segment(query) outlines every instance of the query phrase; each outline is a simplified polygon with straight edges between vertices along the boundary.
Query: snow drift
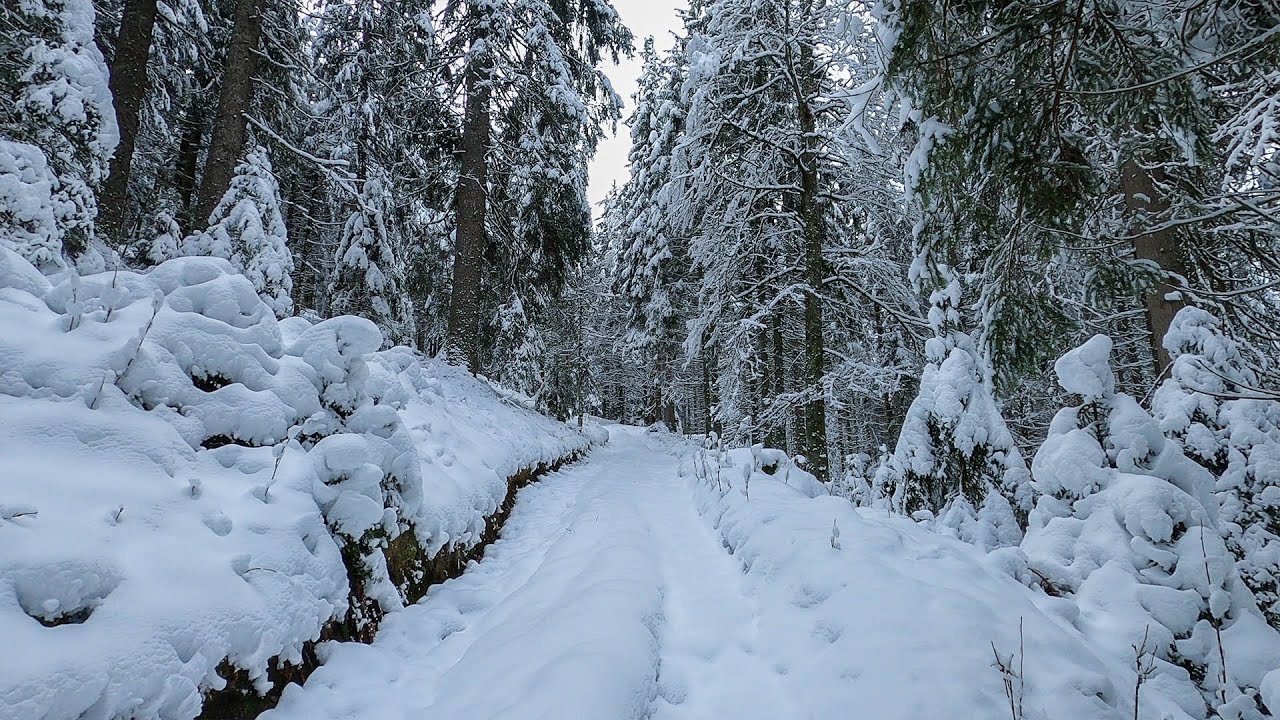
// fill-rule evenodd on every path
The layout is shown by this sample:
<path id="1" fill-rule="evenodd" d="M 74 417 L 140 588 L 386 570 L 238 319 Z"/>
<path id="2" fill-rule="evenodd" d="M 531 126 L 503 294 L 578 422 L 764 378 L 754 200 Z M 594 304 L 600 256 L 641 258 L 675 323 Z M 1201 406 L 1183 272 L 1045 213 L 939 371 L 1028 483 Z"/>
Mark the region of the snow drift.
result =
<path id="1" fill-rule="evenodd" d="M 388 549 L 404 537 L 421 556 L 477 544 L 508 491 L 508 476 L 582 452 L 590 441 L 564 424 L 503 403 L 491 389 L 459 370 L 401 348 L 379 351 L 383 335 L 369 321 L 345 316 L 314 324 L 297 317 L 279 321 L 248 281 L 222 259 L 173 259 L 146 273 L 125 272 L 47 277 L 16 253 L 0 247 L 0 589 L 0 637 L 24 652 L 0 658 L 0 718 L 190 718 L 199 713 L 204 692 L 223 688 L 227 671 L 240 672 L 265 692 L 273 664 L 297 662 L 328 625 L 365 626 L 412 599 L 404 588 L 422 578 L 414 562 L 398 571 Z"/>

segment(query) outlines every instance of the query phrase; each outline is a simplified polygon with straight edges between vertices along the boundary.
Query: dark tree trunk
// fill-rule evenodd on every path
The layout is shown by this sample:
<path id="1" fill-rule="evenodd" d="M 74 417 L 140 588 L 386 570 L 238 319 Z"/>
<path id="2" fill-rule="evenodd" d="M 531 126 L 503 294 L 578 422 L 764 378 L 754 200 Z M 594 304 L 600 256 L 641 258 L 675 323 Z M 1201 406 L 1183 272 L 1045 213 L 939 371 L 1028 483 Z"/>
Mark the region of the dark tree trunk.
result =
<path id="1" fill-rule="evenodd" d="M 1166 282 L 1158 281 L 1144 297 L 1146 318 L 1152 353 L 1154 377 L 1159 378 L 1171 364 L 1172 358 L 1163 345 L 1163 340 L 1169 329 L 1175 316 L 1184 306 L 1183 300 L 1169 300 L 1168 295 L 1177 289 Z M 1121 165 L 1120 181 L 1126 209 L 1131 214 L 1157 214 L 1166 211 L 1169 206 L 1157 187 L 1152 173 L 1131 157 Z M 1154 263 L 1163 272 L 1185 277 L 1187 271 L 1185 259 L 1179 247 L 1177 233 L 1172 228 L 1142 234 L 1133 240 L 1134 259 Z"/>
<path id="2" fill-rule="evenodd" d="M 785 355 L 780 308 L 770 315 L 765 345 L 769 348 L 768 357 L 761 360 L 768 363 L 771 382 L 766 389 L 776 401 L 786 391 Z M 772 423 L 765 438 L 765 444 L 771 448 L 791 450 L 787 445 L 786 423 L 780 418 Z"/>
<path id="3" fill-rule="evenodd" d="M 127 0 L 124 8 L 109 80 L 119 132 L 119 140 L 99 202 L 98 227 L 108 241 L 120 245 L 126 240 L 125 225 L 127 219 L 128 199 L 127 193 L 133 153 L 140 124 L 142 107 L 148 87 L 148 62 L 157 12 L 157 0 Z"/>
<path id="4" fill-rule="evenodd" d="M 709 435 L 714 429 L 713 422 L 714 396 L 711 382 L 709 360 L 705 348 L 700 351 L 700 361 L 702 377 L 704 424 L 703 432 Z"/>
<path id="5" fill-rule="evenodd" d="M 197 96 L 186 110 L 182 122 L 182 132 L 174 180 L 180 202 L 178 222 L 184 232 L 189 232 L 195 229 L 193 219 L 193 206 L 200 149 L 203 133 L 203 123 L 197 111 L 200 101 Z"/>
<path id="6" fill-rule="evenodd" d="M 456 194 L 456 235 L 448 325 L 448 353 L 450 361 L 465 364 L 473 373 L 480 372 L 481 289 L 484 259 L 487 244 L 488 156 L 490 141 L 490 75 L 485 68 L 486 60 L 475 58 L 467 70 L 464 123 L 461 140 L 460 174 Z"/>
<path id="7" fill-rule="evenodd" d="M 821 293 L 825 276 L 824 250 L 826 226 L 820 191 L 819 159 L 815 141 L 817 120 L 811 103 L 817 95 L 817 69 L 814 62 L 812 45 L 802 38 L 799 43 L 798 61 L 795 69 L 798 119 L 802 145 L 798 168 L 800 183 L 799 212 L 803 227 L 805 283 L 809 286 L 804 301 L 804 329 L 805 333 L 804 380 L 813 396 L 804 405 L 803 452 L 809 462 L 809 470 L 821 481 L 829 481 L 829 463 L 826 432 L 826 409 L 822 384 L 825 374 L 824 324 Z M 801 8 L 802 16 L 808 16 L 807 4 Z"/>
<path id="8" fill-rule="evenodd" d="M 237 0 L 233 32 L 224 65 L 221 89 L 202 180 L 194 208 L 192 223 L 195 228 L 206 222 L 228 188 L 243 154 L 247 131 L 247 116 L 253 97 L 253 85 L 257 68 L 257 57 L 263 25 L 264 0 Z"/>

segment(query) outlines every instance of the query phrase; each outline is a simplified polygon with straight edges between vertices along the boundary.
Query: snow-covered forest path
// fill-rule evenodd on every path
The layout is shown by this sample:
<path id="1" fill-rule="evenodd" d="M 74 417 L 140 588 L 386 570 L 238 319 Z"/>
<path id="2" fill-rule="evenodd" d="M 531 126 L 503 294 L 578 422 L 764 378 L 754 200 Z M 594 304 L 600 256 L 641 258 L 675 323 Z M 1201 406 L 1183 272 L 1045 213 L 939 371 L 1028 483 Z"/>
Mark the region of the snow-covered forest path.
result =
<path id="1" fill-rule="evenodd" d="M 846 499 L 825 495 L 810 476 L 754 474 L 750 485 L 741 482 L 754 457 L 748 449 L 723 456 L 716 480 L 697 479 L 705 460 L 687 440 L 611 425 L 611 441 L 582 461 L 522 491 L 500 539 L 464 575 L 433 588 L 419 604 L 388 617 L 373 644 L 322 645 L 326 661 L 302 687 L 290 686 L 266 720 L 500 720 L 821 720 L 838 716 L 912 720 L 924 717 L 1003 717 L 1010 707 L 1000 673 L 991 667 L 993 647 L 1043 663 L 1017 691 L 1049 718 L 1112 720 L 1134 716 L 1126 702 L 1124 664 L 1099 655 L 1071 622 L 1078 612 L 1013 580 L 1018 559 L 937 534 L 908 519 L 853 507 Z M 1143 718 L 1187 717 L 1152 695 Z"/>
<path id="2" fill-rule="evenodd" d="M 421 603 L 387 619 L 374 645 L 339 644 L 303 689 L 291 687 L 269 719 L 452 717 L 456 718 L 776 718 L 789 716 L 773 666 L 755 654 L 752 641 L 756 619 L 741 568 L 697 511 L 686 479 L 678 476 L 679 457 L 688 447 L 668 437 L 647 436 L 635 428 L 613 427 L 612 441 L 585 460 L 523 491 L 501 538 L 462 576 L 432 589 Z"/>

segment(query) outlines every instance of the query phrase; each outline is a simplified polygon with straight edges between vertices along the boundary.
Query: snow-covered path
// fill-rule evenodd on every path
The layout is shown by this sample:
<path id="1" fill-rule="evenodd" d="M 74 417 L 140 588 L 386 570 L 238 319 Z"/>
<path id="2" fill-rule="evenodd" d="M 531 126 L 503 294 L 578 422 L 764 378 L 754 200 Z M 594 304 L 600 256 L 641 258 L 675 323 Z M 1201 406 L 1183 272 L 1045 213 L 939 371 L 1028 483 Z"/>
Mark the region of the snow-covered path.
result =
<path id="1" fill-rule="evenodd" d="M 469 568 L 462 577 L 435 587 L 420 604 L 388 618 L 374 645 L 335 645 L 326 663 L 301 690 L 291 687 L 270 719 L 447 717 L 452 718 L 649 718 L 656 696 L 662 617 L 671 613 L 679 624 L 698 620 L 664 608 L 663 590 L 670 586 L 675 598 L 721 594 L 713 579 L 699 577 L 700 565 L 683 554 L 724 555 L 718 580 L 731 582 L 736 578 L 727 555 L 684 497 L 673 502 L 671 492 L 688 492 L 677 475 L 677 459 L 637 434 L 623 430 L 588 459 L 523 491 L 501 539 L 488 549 L 484 561 Z M 652 552 L 657 541 L 663 552 Z"/>
<path id="2" fill-rule="evenodd" d="M 1025 626 L 1027 655 L 1054 668 L 1027 681 L 1028 702 L 1052 709 L 1045 717 L 1120 718 L 1124 692 L 1110 680 L 1123 672 L 1095 656 L 1065 619 L 971 546 L 921 530 L 911 521 L 858 510 L 836 497 L 811 497 L 779 479 L 757 474 L 747 498 L 740 488 L 718 490 L 689 476 L 689 444 L 615 425 L 609 446 L 523 491 L 499 541 L 460 577 L 433 588 L 422 602 L 388 618 L 373 645 L 330 645 L 325 663 L 302 688 L 291 686 L 267 720 L 416 720 L 423 717 L 457 720 L 681 720 L 870 717 L 888 720 L 928 717 L 998 717 L 1009 710 L 999 675 L 991 669 L 991 647 L 1017 648 L 1019 626 Z M 830 541 L 833 518 L 842 531 L 844 550 Z"/>
<path id="3" fill-rule="evenodd" d="M 332 718 L 652 718 L 659 720 L 790 717 L 775 668 L 754 652 L 756 613 L 745 587 L 743 571 L 696 509 L 687 482 L 677 471 L 682 446 L 671 439 L 648 437 L 631 428 L 614 428 L 612 442 L 586 460 L 523 491 L 501 539 L 461 577 L 433 589 L 421 603 L 388 619 L 374 645 L 340 644 L 303 689 L 291 688 L 269 720 Z"/>

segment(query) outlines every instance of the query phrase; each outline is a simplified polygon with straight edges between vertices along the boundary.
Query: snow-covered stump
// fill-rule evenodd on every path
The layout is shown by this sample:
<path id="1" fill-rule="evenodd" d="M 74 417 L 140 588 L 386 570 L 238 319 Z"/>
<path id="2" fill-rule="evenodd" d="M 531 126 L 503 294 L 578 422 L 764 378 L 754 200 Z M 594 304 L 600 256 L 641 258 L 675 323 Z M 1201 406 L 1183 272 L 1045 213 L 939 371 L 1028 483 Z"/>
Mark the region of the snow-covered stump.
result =
<path id="1" fill-rule="evenodd" d="M 346 316 L 313 324 L 297 317 L 279 320 L 254 287 L 225 260 L 198 257 L 173 259 L 144 274 L 126 271 L 47 278 L 14 250 L 0 250 L 0 502 L 0 637 L 37 652 L 0 660 L 0 706 L 20 717 L 71 718 L 82 716 L 164 718 L 221 717 L 251 717 L 272 704 L 286 682 L 302 680 L 319 662 L 318 644 L 328 640 L 370 640 L 383 616 L 417 600 L 431 583 L 458 573 L 497 533 L 514 489 L 588 449 L 588 437 L 561 423 L 506 404 L 488 387 L 462 371 L 399 348 L 379 351 L 383 336 L 369 321 Z"/>

